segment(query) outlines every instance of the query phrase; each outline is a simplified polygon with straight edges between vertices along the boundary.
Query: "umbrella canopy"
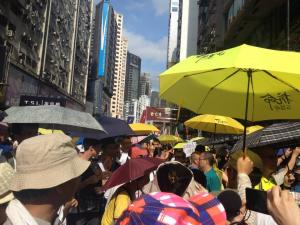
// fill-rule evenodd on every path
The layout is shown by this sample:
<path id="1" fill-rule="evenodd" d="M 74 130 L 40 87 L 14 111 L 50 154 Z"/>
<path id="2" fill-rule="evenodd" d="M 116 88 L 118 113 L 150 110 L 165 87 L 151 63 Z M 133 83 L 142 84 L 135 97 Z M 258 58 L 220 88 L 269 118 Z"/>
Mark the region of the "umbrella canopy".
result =
<path id="1" fill-rule="evenodd" d="M 152 158 L 146 157 L 144 158 L 134 158 L 129 160 L 115 171 L 113 173 L 109 179 L 105 184 L 103 188 L 105 190 L 116 186 L 120 184 L 127 183 L 135 180 L 145 175 L 146 173 L 156 169 L 163 161 L 157 158 Z"/>
<path id="2" fill-rule="evenodd" d="M 145 195 L 141 198 L 134 201 L 122 215 L 118 220 L 116 224 L 123 225 L 132 225 L 151 224 L 162 225 L 166 224 L 179 225 L 198 225 L 202 223 L 199 219 L 200 213 L 193 204 L 185 200 L 181 197 L 171 193 L 156 192 L 149 194 Z M 203 212 L 204 216 L 208 213 Z M 225 219 L 224 222 L 225 225 Z"/>
<path id="3" fill-rule="evenodd" d="M 295 146 L 300 144 L 300 122 L 285 122 L 283 123 L 278 123 L 268 126 L 263 129 L 257 131 L 247 135 L 246 146 L 251 149 L 252 148 L 262 147 L 265 146 L 269 146 L 277 148 L 289 146 Z M 231 151 L 235 151 L 243 149 L 241 148 L 243 143 L 240 139 L 234 146 Z"/>
<path id="4" fill-rule="evenodd" d="M 244 119 L 248 85 L 249 84 L 248 120 L 254 121 L 278 119 L 299 119 L 300 109 L 297 104 L 300 100 L 300 72 L 299 67 L 300 53 L 292 52 L 271 50 L 247 45 L 242 45 L 227 50 L 205 55 L 192 56 L 172 67 L 160 75 L 160 95 L 162 98 L 200 114 L 208 113 L 219 114 L 235 118 Z"/>
<path id="5" fill-rule="evenodd" d="M 179 137 L 172 135 L 160 135 L 158 138 L 161 143 L 164 144 L 169 144 L 167 143 L 174 144 L 179 142 L 183 142 L 183 140 Z"/>
<path id="6" fill-rule="evenodd" d="M 92 138 L 98 140 L 102 140 L 108 138 L 116 137 L 121 136 L 134 136 L 135 134 L 126 122 L 123 120 L 115 118 L 103 116 L 96 118 L 97 120 L 102 126 L 107 133 L 103 133 L 101 134 L 97 133 L 89 135 L 89 138 Z M 75 136 L 84 136 L 84 134 L 76 133 L 78 132 L 74 132 L 70 135 Z"/>
<path id="7" fill-rule="evenodd" d="M 179 196 L 172 193 L 158 192 L 154 192 L 134 201 L 122 215 L 118 220 L 116 224 L 121 225 L 133 225 L 148 224 L 163 225 L 167 224 L 178 225 L 196 225 L 205 224 L 224 225 L 226 222 L 226 213 L 224 208 L 220 201 L 212 195 L 208 193 L 201 193 L 190 198 L 188 201 Z"/>
<path id="8" fill-rule="evenodd" d="M 190 141 L 194 142 L 198 142 L 197 143 L 205 139 L 203 138 L 205 137 L 193 137 L 195 138 L 191 138 Z"/>
<path id="9" fill-rule="evenodd" d="M 105 133 L 105 131 L 101 125 L 97 121 L 94 117 L 88 113 L 78 111 L 63 107 L 57 106 L 15 106 L 10 108 L 5 111 L 7 115 L 2 122 L 18 124 L 39 124 L 40 127 L 48 129 L 52 129 L 61 130 L 65 132 L 73 132 L 71 131 L 81 132 L 86 134 L 90 134 L 99 133 L 97 134 Z"/>
<path id="10" fill-rule="evenodd" d="M 202 115 L 200 115 L 192 118 L 188 120 L 184 123 L 185 126 L 200 130 L 214 133 L 227 134 L 242 134 L 243 132 L 244 126 L 237 121 L 229 117 L 216 115 L 206 114 Z"/>
<path id="11" fill-rule="evenodd" d="M 178 143 L 172 148 L 177 149 L 183 149 L 186 144 L 188 143 L 185 142 L 181 142 L 183 143 Z"/>
<path id="12" fill-rule="evenodd" d="M 251 126 L 246 128 L 247 130 L 247 134 L 249 134 L 259 130 L 263 129 L 263 127 L 259 125 L 253 125 L 255 126 Z"/>
<path id="13" fill-rule="evenodd" d="M 155 132 L 159 132 L 159 129 L 153 125 L 149 124 L 139 123 L 132 123 L 134 124 L 129 124 L 130 128 L 134 131 L 134 133 L 139 135 L 148 134 Z"/>
<path id="14" fill-rule="evenodd" d="M 210 113 L 215 114 L 219 114 L 236 118 L 253 121 L 280 119 L 300 119 L 300 108 L 297 103 L 300 102 L 300 72 L 299 67 L 300 53 L 292 52 L 271 50 L 247 45 L 242 45 L 227 50 L 205 55 L 192 56 L 172 67 L 160 75 L 160 97 L 171 102 L 179 105 L 200 114 Z M 244 137 L 246 134 L 246 127 L 244 131 Z"/>

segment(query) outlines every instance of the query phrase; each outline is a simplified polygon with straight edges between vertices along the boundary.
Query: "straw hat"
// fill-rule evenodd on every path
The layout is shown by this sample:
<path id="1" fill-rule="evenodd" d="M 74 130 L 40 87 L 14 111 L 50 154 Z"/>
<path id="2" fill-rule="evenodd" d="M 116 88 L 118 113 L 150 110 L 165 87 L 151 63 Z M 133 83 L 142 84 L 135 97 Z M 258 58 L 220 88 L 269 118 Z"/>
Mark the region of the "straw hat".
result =
<path id="1" fill-rule="evenodd" d="M 11 185 L 11 190 L 18 191 L 28 189 L 42 189 L 51 188 L 57 186 L 81 175 L 89 166 L 90 162 L 84 160 L 79 157 L 72 143 L 71 144 L 72 139 L 68 136 L 63 134 L 50 134 L 48 135 L 43 135 L 37 136 L 24 140 L 18 147 L 16 157 L 17 170 L 13 178 Z"/>
<path id="2" fill-rule="evenodd" d="M 246 154 L 253 162 L 253 166 L 257 168 L 262 172 L 263 170 L 263 164 L 262 160 L 259 155 L 250 150 L 248 150 L 247 149 Z M 231 154 L 230 157 L 229 163 L 235 170 L 237 167 L 237 162 L 238 158 L 243 157 L 244 154 L 242 150 L 240 150 Z"/>
<path id="3" fill-rule="evenodd" d="M 14 197 L 10 190 L 9 186 L 13 176 L 14 172 L 13 168 L 6 162 L 2 162 L 4 163 L 0 163 L 0 204 L 2 204 L 8 202 L 14 198 Z"/>

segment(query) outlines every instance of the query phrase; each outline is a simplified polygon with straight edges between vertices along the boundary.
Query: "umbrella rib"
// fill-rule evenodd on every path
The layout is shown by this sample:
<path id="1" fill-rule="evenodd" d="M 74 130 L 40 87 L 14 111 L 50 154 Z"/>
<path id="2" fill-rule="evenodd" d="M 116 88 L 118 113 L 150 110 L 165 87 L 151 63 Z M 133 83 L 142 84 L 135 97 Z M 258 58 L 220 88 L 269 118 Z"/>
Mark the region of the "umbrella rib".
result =
<path id="1" fill-rule="evenodd" d="M 274 75 L 269 72 L 265 70 L 261 70 L 264 72 L 268 75 L 277 80 L 293 89 L 298 92 L 300 92 L 300 90 L 295 87 L 287 82 L 283 80 L 280 79 Z"/>
<path id="2" fill-rule="evenodd" d="M 199 72 L 191 74 L 185 75 L 182 77 L 184 78 L 192 76 L 199 75 L 207 73 L 209 73 L 217 71 L 227 69 L 225 68 L 219 68 L 217 69 L 210 70 L 208 71 L 204 71 L 199 73 Z"/>
<path id="3" fill-rule="evenodd" d="M 233 76 L 241 70 L 239 69 L 237 69 L 237 70 L 228 76 L 218 83 L 212 87 L 210 89 L 207 93 L 205 97 L 202 101 L 202 102 L 198 108 L 197 111 L 198 113 L 199 111 L 203 105 L 210 93 L 211 92 L 219 85 L 225 81 Z"/>

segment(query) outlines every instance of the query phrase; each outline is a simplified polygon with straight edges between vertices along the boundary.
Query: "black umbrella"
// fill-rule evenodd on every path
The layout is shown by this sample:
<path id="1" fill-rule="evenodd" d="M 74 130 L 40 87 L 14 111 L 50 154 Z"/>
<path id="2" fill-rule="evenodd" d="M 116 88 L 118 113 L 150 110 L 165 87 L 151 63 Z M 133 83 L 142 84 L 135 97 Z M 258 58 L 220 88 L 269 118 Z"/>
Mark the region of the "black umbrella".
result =
<path id="1" fill-rule="evenodd" d="M 103 116 L 101 117 L 96 118 L 96 119 L 102 126 L 107 133 L 105 134 L 106 133 L 98 134 L 100 133 L 94 134 L 89 134 L 88 137 L 89 138 L 100 140 L 116 137 L 123 136 L 134 136 L 135 134 L 131 129 L 127 123 L 123 120 L 115 118 Z M 81 134 L 76 132 L 72 132 L 71 135 L 72 136 L 82 136 Z M 86 134 L 85 137 L 87 137 Z"/>
<path id="2" fill-rule="evenodd" d="M 282 123 L 278 123 L 274 124 L 252 133 L 247 136 L 246 142 L 246 146 L 251 149 L 251 148 L 255 148 L 260 147 L 269 146 L 278 148 L 290 146 L 294 146 L 300 144 L 300 122 L 284 122 Z M 241 150 L 243 146 L 243 140 L 239 140 L 234 146 L 231 151 Z"/>

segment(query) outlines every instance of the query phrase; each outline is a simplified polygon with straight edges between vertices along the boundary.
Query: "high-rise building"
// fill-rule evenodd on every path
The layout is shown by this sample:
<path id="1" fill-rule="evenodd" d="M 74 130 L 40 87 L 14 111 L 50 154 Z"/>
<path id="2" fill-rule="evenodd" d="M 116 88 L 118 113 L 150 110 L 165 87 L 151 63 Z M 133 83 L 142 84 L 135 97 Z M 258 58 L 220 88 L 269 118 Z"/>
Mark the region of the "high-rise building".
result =
<path id="1" fill-rule="evenodd" d="M 223 48 L 224 44 L 224 17 L 223 13 L 224 7 L 224 0 L 199 0 L 199 9 L 198 32 L 198 40 L 197 44 L 198 50 L 197 49 L 198 54 L 204 54 L 217 51 Z"/>
<path id="2" fill-rule="evenodd" d="M 149 98 L 151 95 L 151 85 L 150 74 L 148 73 L 142 73 L 140 77 L 139 88 L 139 97 L 143 95 L 147 95 Z"/>
<path id="3" fill-rule="evenodd" d="M 114 77 L 115 69 L 115 58 L 117 31 L 117 25 L 115 17 L 115 13 L 110 1 L 111 0 L 102 0 L 96 7 L 93 40 L 92 59 L 91 66 L 92 67 L 91 72 L 89 76 L 88 89 L 88 101 L 93 104 L 93 115 L 103 115 L 110 116 L 110 108 L 111 98 L 113 94 Z"/>
<path id="4" fill-rule="evenodd" d="M 125 87 L 125 101 L 130 101 L 134 99 L 138 100 L 139 96 L 139 86 L 141 70 L 141 58 L 129 52 L 128 51 L 127 58 L 126 72 Z"/>
<path id="5" fill-rule="evenodd" d="M 170 0 L 169 3 L 169 20 L 168 39 L 167 59 L 167 68 L 168 68 L 177 63 L 177 57 L 176 57 L 178 49 L 177 50 L 178 42 L 178 27 L 179 7 L 179 0 Z"/>
<path id="6" fill-rule="evenodd" d="M 127 118 L 132 118 L 134 123 L 138 121 L 137 117 L 138 115 L 138 99 L 133 99 L 130 101 L 125 101 L 124 108 L 124 117 L 127 121 L 129 119 Z"/>
<path id="7" fill-rule="evenodd" d="M 146 108 L 150 106 L 150 97 L 147 95 L 141 95 L 139 98 L 138 103 L 137 116 L 136 114 L 137 121 L 140 121 L 142 115 L 144 110 L 146 110 Z"/>
<path id="8" fill-rule="evenodd" d="M 66 106 L 79 109 L 84 111 L 85 96 L 89 56 L 90 30 L 92 19 L 93 0 L 65 0 L 61 1 L 55 0 L 50 1 L 42 0 L 25 1 L 11 0 L 2 0 L 0 3 L 0 48 L 6 54 L 0 54 L 0 64 L 5 66 L 1 69 L 1 83 L 5 84 L 0 87 L 1 96 L 7 96 L 0 99 L 2 105 L 10 106 L 20 104 L 21 98 L 42 97 L 54 97 L 66 99 Z M 5 62 L 1 63 L 5 55 Z"/>
<path id="9" fill-rule="evenodd" d="M 122 37 L 123 29 L 123 15 L 116 13 L 115 14 L 115 18 L 117 26 L 116 49 L 116 54 L 114 80 L 113 95 L 111 101 L 111 113 L 112 117 L 121 118 L 123 118 L 124 98 L 124 94 L 125 88 L 124 90 L 125 82 L 126 70 L 127 48 L 128 44 L 126 39 Z"/>
<path id="10" fill-rule="evenodd" d="M 159 92 L 157 91 L 152 91 L 151 94 L 150 106 L 153 107 L 159 107 L 160 103 Z"/>
<path id="11" fill-rule="evenodd" d="M 178 30 L 177 61 L 181 61 L 189 56 L 197 54 L 197 39 L 198 33 L 197 29 L 198 25 L 198 17 L 199 7 L 197 3 L 199 1 L 191 0 L 179 0 L 179 5 L 178 29 Z"/>

